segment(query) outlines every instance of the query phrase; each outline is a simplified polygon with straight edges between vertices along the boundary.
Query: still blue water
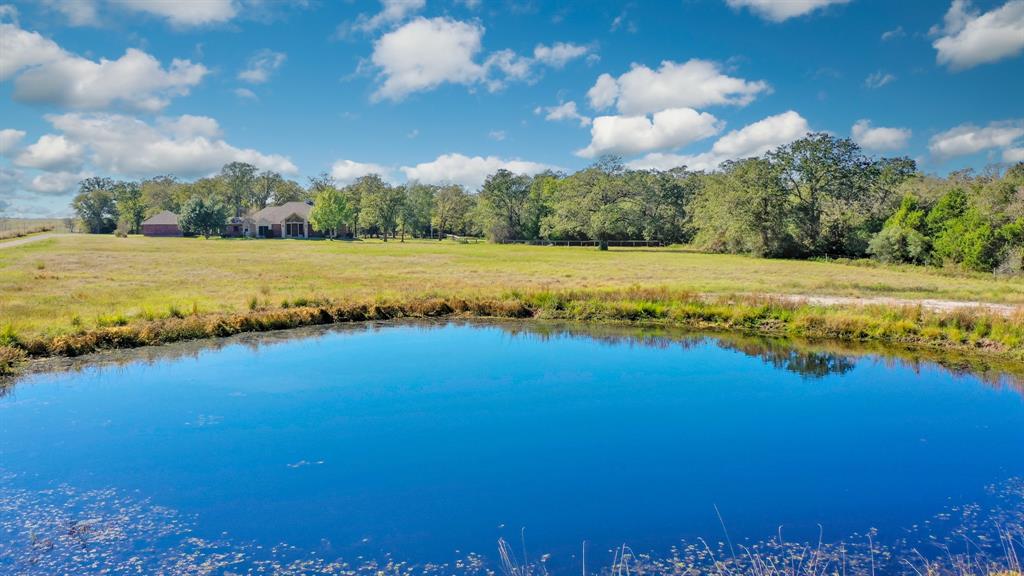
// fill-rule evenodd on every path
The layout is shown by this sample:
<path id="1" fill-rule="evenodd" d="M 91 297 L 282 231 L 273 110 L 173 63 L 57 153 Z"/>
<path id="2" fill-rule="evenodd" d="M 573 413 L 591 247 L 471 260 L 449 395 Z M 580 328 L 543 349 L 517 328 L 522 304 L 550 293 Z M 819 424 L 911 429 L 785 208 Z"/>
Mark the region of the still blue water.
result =
<path id="1" fill-rule="evenodd" d="M 820 525 L 827 541 L 876 528 L 882 540 L 928 519 L 950 504 L 984 499 L 986 486 L 1024 475 L 1024 401 L 1019 390 L 925 364 L 916 368 L 875 356 L 852 357 L 790 351 L 777 345 L 701 338 L 647 342 L 575 332 L 551 336 L 494 325 L 452 324 L 312 330 L 262 347 L 237 343 L 188 355 L 28 376 L 0 400 L 0 465 L 6 489 L 25 499 L 62 485 L 81 492 L 111 490 L 188 517 L 193 535 L 272 546 L 281 543 L 325 555 L 375 557 L 388 553 L 418 562 L 448 561 L 471 550 L 493 555 L 498 537 L 519 543 L 523 528 L 531 550 L 568 564 L 584 542 L 602 552 L 625 542 L 639 550 L 665 550 L 684 539 L 723 539 L 723 522 L 734 541 L 772 538 L 782 525 L 789 539 L 817 539 Z M 27 511 L 8 506 L 6 522 Z"/>

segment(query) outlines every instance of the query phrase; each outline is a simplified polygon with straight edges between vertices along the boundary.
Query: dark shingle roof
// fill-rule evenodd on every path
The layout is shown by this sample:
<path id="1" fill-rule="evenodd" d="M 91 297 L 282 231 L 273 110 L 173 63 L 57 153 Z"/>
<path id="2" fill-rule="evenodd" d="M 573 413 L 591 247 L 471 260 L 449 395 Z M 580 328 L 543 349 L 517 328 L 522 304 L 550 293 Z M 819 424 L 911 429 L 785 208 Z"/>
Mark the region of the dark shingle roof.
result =
<path id="1" fill-rule="evenodd" d="M 274 222 L 279 222 L 294 214 L 296 214 L 304 218 L 308 219 L 312 206 L 306 202 L 294 201 L 278 206 L 269 206 L 259 211 L 252 216 L 253 220 L 264 220 Z"/>
<path id="2" fill-rule="evenodd" d="M 142 222 L 142 225 L 178 225 L 178 214 L 165 210 L 154 215 Z"/>

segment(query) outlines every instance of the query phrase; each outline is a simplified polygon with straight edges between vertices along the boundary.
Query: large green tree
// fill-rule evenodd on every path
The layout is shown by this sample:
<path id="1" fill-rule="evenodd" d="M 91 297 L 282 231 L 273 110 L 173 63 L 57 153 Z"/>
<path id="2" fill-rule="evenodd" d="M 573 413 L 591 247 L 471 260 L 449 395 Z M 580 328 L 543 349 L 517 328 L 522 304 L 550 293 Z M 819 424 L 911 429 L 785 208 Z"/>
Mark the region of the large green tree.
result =
<path id="1" fill-rule="evenodd" d="M 496 241 L 519 240 L 526 238 L 523 224 L 531 187 L 531 178 L 527 175 L 517 174 L 505 169 L 499 169 L 496 173 L 488 177 L 484 183 L 479 194 L 479 210 L 483 228 L 488 237 Z"/>
<path id="2" fill-rule="evenodd" d="M 350 216 L 348 204 L 343 194 L 333 186 L 321 188 L 317 194 L 310 214 L 309 221 L 315 229 L 335 238 L 348 221 Z"/>
<path id="3" fill-rule="evenodd" d="M 188 200 L 197 197 L 210 201 L 216 200 L 225 205 L 230 207 L 229 197 L 230 193 L 225 180 L 222 176 L 201 178 L 189 184 L 188 184 L 184 199 L 181 204 L 183 209 Z"/>
<path id="4" fill-rule="evenodd" d="M 766 159 L 752 158 L 725 163 L 719 172 L 703 176 L 701 186 L 690 209 L 694 216 L 691 223 L 696 232 L 694 243 L 703 249 L 715 252 L 740 253 L 771 257 L 780 257 L 792 254 L 794 242 L 788 221 L 790 207 L 788 190 L 776 166 Z"/>
<path id="5" fill-rule="evenodd" d="M 72 201 L 72 207 L 85 228 L 90 233 L 109 233 L 114 231 L 117 225 L 118 217 L 116 202 L 113 191 L 115 183 L 112 179 L 103 177 L 91 177 L 79 182 L 79 192 Z"/>
<path id="6" fill-rule="evenodd" d="M 137 182 L 123 181 L 115 182 L 112 190 L 118 213 L 118 226 L 128 233 L 139 233 L 148 208 L 143 199 L 141 188 Z"/>
<path id="7" fill-rule="evenodd" d="M 406 203 L 406 188 L 402 186 L 392 186 L 385 183 L 378 177 L 374 180 L 365 180 L 372 177 L 368 176 L 363 178 L 365 186 L 361 193 L 362 211 L 367 224 L 375 227 L 379 230 L 384 241 L 388 241 L 389 236 L 395 237 L 401 215 Z"/>
<path id="8" fill-rule="evenodd" d="M 647 170 L 641 171 L 627 171 L 624 176 L 625 184 L 636 196 L 635 232 L 639 238 L 650 241 L 654 240 L 668 243 L 689 241 L 688 210 L 700 186 L 699 177 L 681 168 L 668 171 Z"/>
<path id="9" fill-rule="evenodd" d="M 639 197 L 636 190 L 626 183 L 625 170 L 619 158 L 605 157 L 593 165 L 558 182 L 553 197 L 551 212 L 543 221 L 542 228 L 545 235 L 554 238 L 569 238 L 597 240 L 602 251 L 607 249 L 609 240 L 626 238 L 633 235 L 639 206 Z"/>
<path id="10" fill-rule="evenodd" d="M 146 212 L 150 215 L 165 210 L 178 213 L 183 202 L 187 199 L 189 186 L 178 181 L 173 175 L 161 175 L 140 182 L 140 188 L 142 195 L 142 201 L 146 208 Z"/>
<path id="11" fill-rule="evenodd" d="M 473 206 L 473 199 L 461 185 L 447 185 L 440 188 L 436 193 L 434 199 L 434 208 L 432 216 L 433 224 L 438 240 L 443 239 L 446 234 L 462 227 Z"/>
<path id="12" fill-rule="evenodd" d="M 406 233 L 419 237 L 429 237 L 432 233 L 432 216 L 435 204 L 436 186 L 412 182 L 406 186 L 406 200 L 400 215 L 400 228 L 403 238 Z"/>
<path id="13" fill-rule="evenodd" d="M 299 201 L 306 201 L 312 198 L 311 194 L 297 182 L 286 179 L 276 185 L 273 194 L 273 203 L 276 205 L 281 205 L 288 202 Z"/>
<path id="14" fill-rule="evenodd" d="M 242 216 L 253 199 L 253 190 L 256 183 L 258 170 L 254 165 L 235 161 L 223 166 L 220 174 L 225 184 L 225 201 L 232 211 L 234 216 Z"/>
<path id="15" fill-rule="evenodd" d="M 367 202 L 366 198 L 380 193 L 388 185 L 378 174 L 369 174 L 356 179 L 353 183 L 343 188 L 342 191 L 350 207 L 351 229 L 354 236 L 358 234 L 362 229 L 361 217 Z M 376 224 L 370 221 L 371 225 Z"/>
<path id="16" fill-rule="evenodd" d="M 266 207 L 272 199 L 276 197 L 285 185 L 285 180 L 279 173 L 267 170 L 264 170 L 255 176 L 248 198 L 248 204 L 255 209 L 262 209 Z"/>
<path id="17" fill-rule="evenodd" d="M 883 225 L 884 215 L 898 204 L 897 188 L 917 169 L 910 159 L 891 159 L 875 160 L 863 154 L 859 146 L 851 139 L 835 137 L 826 133 L 814 133 L 768 153 L 767 158 L 779 172 L 789 192 L 791 207 L 789 219 L 796 248 L 801 256 L 863 256 L 866 252 L 870 238 Z"/>
<path id="18" fill-rule="evenodd" d="M 229 216 L 229 208 L 215 198 L 207 198 L 199 195 L 191 197 L 184 205 L 179 218 L 179 223 L 184 233 L 201 235 L 207 238 L 222 231 Z"/>

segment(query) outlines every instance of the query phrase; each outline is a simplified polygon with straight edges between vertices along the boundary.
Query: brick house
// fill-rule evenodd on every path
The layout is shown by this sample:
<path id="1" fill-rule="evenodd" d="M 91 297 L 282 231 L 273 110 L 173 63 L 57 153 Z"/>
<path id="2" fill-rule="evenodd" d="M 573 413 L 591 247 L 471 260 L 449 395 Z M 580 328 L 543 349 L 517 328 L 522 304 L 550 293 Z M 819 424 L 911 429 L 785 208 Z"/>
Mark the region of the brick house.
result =
<path id="1" fill-rule="evenodd" d="M 275 238 L 318 238 L 324 235 L 313 227 L 309 222 L 312 205 L 306 202 L 296 201 L 277 206 L 270 206 L 244 217 L 232 217 L 227 220 L 221 234 L 226 237 Z M 178 215 L 168 211 L 163 211 L 142 222 L 142 234 L 146 236 L 183 236 L 178 222 Z"/>
<path id="2" fill-rule="evenodd" d="M 251 221 L 247 225 L 243 225 L 243 235 L 259 238 L 301 238 L 322 237 L 322 233 L 314 229 L 308 220 L 312 209 L 312 204 L 306 202 L 296 201 L 277 206 L 269 206 L 251 215 L 247 220 Z"/>
<path id="3" fill-rule="evenodd" d="M 141 222 L 141 231 L 143 235 L 147 236 L 170 237 L 183 235 L 178 223 L 178 215 L 166 210 L 164 210 Z"/>

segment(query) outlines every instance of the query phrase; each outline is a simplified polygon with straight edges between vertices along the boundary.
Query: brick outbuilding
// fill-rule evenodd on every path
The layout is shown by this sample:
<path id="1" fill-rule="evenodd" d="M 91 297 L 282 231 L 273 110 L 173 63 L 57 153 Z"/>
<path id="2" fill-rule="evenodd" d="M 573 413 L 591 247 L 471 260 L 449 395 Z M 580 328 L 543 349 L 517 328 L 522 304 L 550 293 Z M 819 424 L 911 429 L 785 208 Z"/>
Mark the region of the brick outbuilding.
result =
<path id="1" fill-rule="evenodd" d="M 157 214 L 142 222 L 141 227 L 143 236 L 161 236 L 165 237 L 176 236 L 182 236 L 182 232 L 178 223 L 178 215 L 166 210 Z"/>

